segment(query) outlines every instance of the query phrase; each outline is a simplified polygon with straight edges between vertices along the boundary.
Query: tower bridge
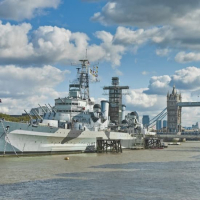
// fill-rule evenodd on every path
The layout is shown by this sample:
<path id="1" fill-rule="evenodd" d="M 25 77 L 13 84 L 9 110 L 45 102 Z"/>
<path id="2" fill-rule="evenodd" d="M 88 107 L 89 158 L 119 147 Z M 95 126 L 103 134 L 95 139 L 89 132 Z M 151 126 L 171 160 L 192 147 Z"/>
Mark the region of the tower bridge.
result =
<path id="1" fill-rule="evenodd" d="M 158 120 L 162 120 L 166 115 L 167 117 L 167 130 L 166 130 L 168 134 L 176 134 L 180 135 L 181 134 L 182 120 L 181 121 L 182 112 L 182 108 L 185 107 L 200 107 L 200 102 L 182 102 L 182 97 L 181 93 L 178 93 L 175 87 L 174 85 L 171 94 L 168 91 L 167 98 L 167 107 L 157 115 L 153 118 L 151 119 L 149 124 L 148 127 L 152 127 Z"/>
<path id="2" fill-rule="evenodd" d="M 200 102 L 182 102 L 182 97 L 181 93 L 178 93 L 174 85 L 173 88 L 171 95 L 168 91 L 167 98 L 167 132 L 176 134 L 180 134 L 181 132 L 181 123 L 182 107 L 200 107 Z"/>
<path id="3" fill-rule="evenodd" d="M 168 91 L 167 98 L 167 107 L 160 113 L 157 116 L 150 120 L 150 122 L 148 126 L 149 127 L 158 120 L 160 120 L 167 115 L 167 133 L 170 134 L 176 134 L 180 135 L 181 133 L 181 127 L 182 120 L 181 122 L 182 108 L 185 107 L 200 107 L 200 102 L 182 102 L 182 97 L 181 93 L 178 93 L 175 87 L 174 85 L 171 94 Z"/>

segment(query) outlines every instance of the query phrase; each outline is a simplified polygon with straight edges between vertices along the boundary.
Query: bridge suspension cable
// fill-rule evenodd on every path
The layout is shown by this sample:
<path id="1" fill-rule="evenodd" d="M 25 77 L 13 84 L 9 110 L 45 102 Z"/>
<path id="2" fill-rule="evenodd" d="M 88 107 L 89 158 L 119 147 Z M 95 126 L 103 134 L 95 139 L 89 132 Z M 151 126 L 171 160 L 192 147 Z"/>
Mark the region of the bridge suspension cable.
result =
<path id="1" fill-rule="evenodd" d="M 164 113 L 167 108 L 166 106 L 166 108 L 153 118 L 150 120 L 150 124 L 153 120 L 154 122 L 158 117 Z"/>
<path id="2" fill-rule="evenodd" d="M 164 118 L 167 114 L 167 112 L 165 112 L 167 108 L 166 108 L 162 111 L 156 116 L 152 119 L 150 121 L 147 127 L 148 127 L 153 124 L 157 121 Z"/>
<path id="3" fill-rule="evenodd" d="M 161 117 L 149 125 L 148 127 L 150 128 L 152 128 L 158 120 L 162 120 L 167 115 L 167 112 L 164 113 Z M 151 125 L 151 126 L 150 125 Z M 150 127 L 149 126 L 150 126 Z"/>

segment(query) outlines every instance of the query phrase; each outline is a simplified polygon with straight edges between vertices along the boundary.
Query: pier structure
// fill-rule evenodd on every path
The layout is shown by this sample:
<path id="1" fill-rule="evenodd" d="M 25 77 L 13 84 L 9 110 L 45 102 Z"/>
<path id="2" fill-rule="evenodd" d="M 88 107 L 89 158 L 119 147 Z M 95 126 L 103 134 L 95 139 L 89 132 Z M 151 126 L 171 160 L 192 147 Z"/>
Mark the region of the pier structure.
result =
<path id="1" fill-rule="evenodd" d="M 144 147 L 145 149 L 149 149 L 162 148 L 161 141 L 161 139 L 156 136 L 152 137 L 153 136 L 146 136 L 144 139 Z"/>
<path id="2" fill-rule="evenodd" d="M 103 90 L 108 90 L 109 92 L 109 114 L 111 122 L 116 124 L 120 124 L 122 121 L 125 115 L 125 107 L 126 106 L 122 105 L 122 95 L 124 95 L 128 94 L 127 92 L 123 92 L 123 90 L 128 90 L 129 88 L 129 86 L 119 86 L 119 78 L 117 77 L 112 77 L 112 84 L 111 86 L 107 86 L 103 87 Z"/>
<path id="3" fill-rule="evenodd" d="M 102 153 L 106 152 L 107 154 L 108 150 L 111 152 L 122 153 L 122 151 L 121 140 L 101 139 L 97 139 L 97 153 Z"/>

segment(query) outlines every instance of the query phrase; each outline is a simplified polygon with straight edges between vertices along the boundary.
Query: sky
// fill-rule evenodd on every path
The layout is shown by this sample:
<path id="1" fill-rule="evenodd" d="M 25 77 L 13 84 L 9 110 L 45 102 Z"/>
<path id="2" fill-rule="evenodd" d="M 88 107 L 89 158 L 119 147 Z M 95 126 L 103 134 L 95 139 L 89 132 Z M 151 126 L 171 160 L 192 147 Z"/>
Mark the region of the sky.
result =
<path id="1" fill-rule="evenodd" d="M 120 79 L 120 85 L 126 85 L 130 86 L 129 95 L 123 96 L 123 102 L 127 107 L 127 111 L 137 111 L 140 116 L 145 115 L 155 116 L 166 107 L 166 99 L 167 91 L 171 92 L 174 84 L 184 101 L 200 101 L 200 20 L 200 0 L 171 0 L 165 1 L 153 0 L 39 0 L 0 0 L 0 97 L 2 101 L 0 105 L 0 112 L 11 114 L 21 114 L 25 109 L 29 111 L 32 107 L 49 103 L 53 106 L 55 98 L 68 96 L 68 84 L 76 77 L 76 67 L 70 64 L 79 64 L 79 60 L 85 58 L 87 48 L 87 55 L 91 67 L 98 65 L 100 82 L 90 84 L 90 94 L 97 102 L 108 97 L 103 94 L 103 86 L 111 85 L 111 78 L 117 75 Z M 200 108 L 182 108 L 182 126 L 190 126 L 200 120 Z"/>

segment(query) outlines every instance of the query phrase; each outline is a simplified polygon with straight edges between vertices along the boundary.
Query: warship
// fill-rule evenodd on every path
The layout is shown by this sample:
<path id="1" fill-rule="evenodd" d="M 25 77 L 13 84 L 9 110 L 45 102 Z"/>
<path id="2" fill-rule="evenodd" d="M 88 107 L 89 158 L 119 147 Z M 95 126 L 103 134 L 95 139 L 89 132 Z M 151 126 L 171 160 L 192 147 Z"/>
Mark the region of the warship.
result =
<path id="1" fill-rule="evenodd" d="M 80 65 L 77 69 L 77 76 L 75 80 L 69 84 L 69 90 L 68 97 L 55 99 L 55 106 L 40 106 L 39 108 L 43 110 L 43 115 L 39 114 L 36 109 L 32 109 L 30 113 L 26 113 L 30 116 L 30 121 L 25 123 L 21 122 L 12 122 L 1 119 L 0 122 L 0 154 L 11 153 L 49 153 L 70 152 L 74 152 L 78 151 L 83 152 L 95 152 L 98 147 L 98 140 L 102 139 L 115 140 L 120 140 L 122 148 L 126 148 L 131 149 L 138 145 L 143 145 L 143 137 L 146 132 L 146 130 L 140 122 L 139 124 L 139 117 L 136 111 L 131 112 L 125 115 L 125 110 L 126 106 L 122 104 L 123 89 L 128 89 L 128 86 L 119 86 L 119 77 L 112 77 L 112 86 L 102 88 L 109 91 L 109 100 L 102 100 L 99 104 L 95 104 L 90 97 L 89 86 L 91 78 L 96 81 L 98 80 L 98 68 L 97 66 L 90 68 L 89 60 L 85 59 L 80 61 Z M 35 114 L 35 118 L 31 117 Z"/>

